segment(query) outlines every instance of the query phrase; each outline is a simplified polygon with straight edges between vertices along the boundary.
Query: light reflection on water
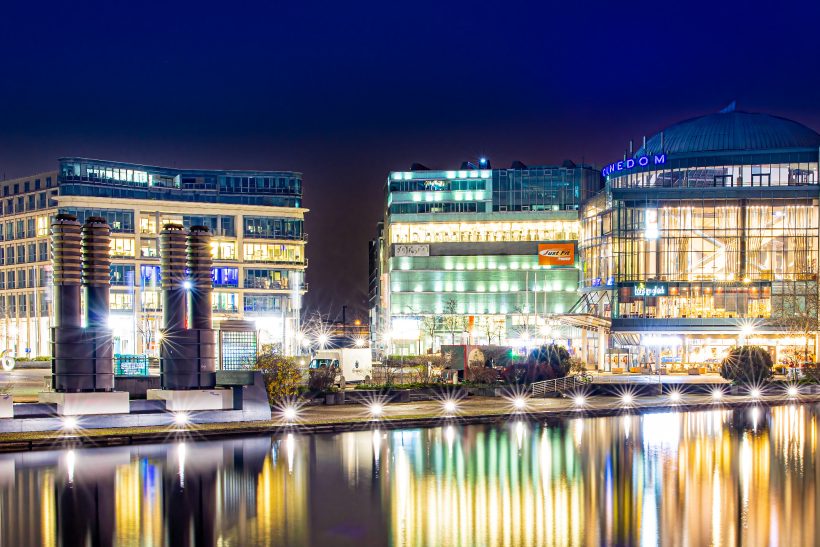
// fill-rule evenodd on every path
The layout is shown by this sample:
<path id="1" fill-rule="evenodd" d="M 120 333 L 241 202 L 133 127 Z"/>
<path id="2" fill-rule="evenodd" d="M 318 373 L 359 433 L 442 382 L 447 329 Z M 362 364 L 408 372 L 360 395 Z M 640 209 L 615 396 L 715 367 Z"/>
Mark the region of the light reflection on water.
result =
<path id="1" fill-rule="evenodd" d="M 456 421 L 439 428 L 308 436 L 296 434 L 219 442 L 177 442 L 160 445 L 0 455 L 0 545 L 358 545 L 660 545 L 817 544 L 817 407 L 793 405 L 769 409 L 666 413 L 569 420 L 539 424 L 516 421 L 497 426 L 460 426 Z"/>

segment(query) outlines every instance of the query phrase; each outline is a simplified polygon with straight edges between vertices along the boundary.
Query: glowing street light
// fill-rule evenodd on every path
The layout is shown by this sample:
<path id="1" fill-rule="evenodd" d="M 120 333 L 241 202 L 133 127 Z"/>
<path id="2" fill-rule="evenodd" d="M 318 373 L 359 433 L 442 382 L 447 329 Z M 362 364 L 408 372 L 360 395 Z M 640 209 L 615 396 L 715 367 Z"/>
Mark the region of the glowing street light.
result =
<path id="1" fill-rule="evenodd" d="M 711 393 L 712 398 L 714 401 L 718 401 L 722 400 L 723 396 L 724 395 L 722 390 L 718 388 L 715 388 Z"/>
<path id="2" fill-rule="evenodd" d="M 634 402 L 634 396 L 630 393 L 624 393 L 621 397 L 622 404 L 626 406 L 631 406 Z"/>
<path id="3" fill-rule="evenodd" d="M 175 412 L 173 417 L 174 419 L 174 423 L 178 426 L 183 426 L 187 425 L 190 421 L 190 416 L 187 412 L 183 412 Z"/>
<path id="4" fill-rule="evenodd" d="M 787 395 L 792 398 L 797 397 L 799 394 L 799 390 L 797 386 L 792 385 L 788 387 L 787 391 Z"/>
<path id="5" fill-rule="evenodd" d="M 292 406 L 287 406 L 282 410 L 282 415 L 284 419 L 290 422 L 294 421 L 297 417 L 298 413 L 296 408 Z"/>
<path id="6" fill-rule="evenodd" d="M 383 405 L 377 402 L 373 403 L 369 406 L 369 411 L 372 417 L 377 418 L 383 415 L 384 409 Z"/>
<path id="7" fill-rule="evenodd" d="M 62 419 L 62 428 L 66 430 L 73 431 L 77 429 L 79 424 L 78 423 L 78 419 L 74 416 L 63 416 Z"/>
<path id="8" fill-rule="evenodd" d="M 586 399 L 584 395 L 579 394 L 574 396 L 573 401 L 576 407 L 581 407 L 585 405 L 586 403 Z"/>
<path id="9" fill-rule="evenodd" d="M 752 398 L 757 399 L 761 397 L 762 393 L 760 389 L 756 387 L 751 389 L 749 394 Z"/>
<path id="10" fill-rule="evenodd" d="M 443 410 L 448 414 L 454 414 L 457 410 L 458 406 L 455 400 L 446 400 L 443 405 Z"/>
<path id="11" fill-rule="evenodd" d="M 518 396 L 513 399 L 513 405 L 516 410 L 520 412 L 526 409 L 527 405 L 527 401 L 525 397 L 521 396 Z"/>
<path id="12" fill-rule="evenodd" d="M 678 403 L 681 401 L 682 397 L 680 392 L 676 390 L 669 392 L 669 398 L 672 403 Z"/>

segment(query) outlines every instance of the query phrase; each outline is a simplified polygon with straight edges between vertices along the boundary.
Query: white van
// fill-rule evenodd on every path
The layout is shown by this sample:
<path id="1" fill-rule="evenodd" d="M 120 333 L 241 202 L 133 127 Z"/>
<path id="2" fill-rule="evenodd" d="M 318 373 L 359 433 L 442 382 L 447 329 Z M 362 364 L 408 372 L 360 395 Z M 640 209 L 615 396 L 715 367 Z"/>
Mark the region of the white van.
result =
<path id="1" fill-rule="evenodd" d="M 344 376 L 346 383 L 364 382 L 366 376 L 372 377 L 372 353 L 370 348 L 340 348 L 338 349 L 318 350 L 309 365 L 309 369 L 317 369 L 323 366 L 330 367 L 338 369 L 339 374 Z M 337 382 L 340 380 L 338 376 L 335 381 Z"/>

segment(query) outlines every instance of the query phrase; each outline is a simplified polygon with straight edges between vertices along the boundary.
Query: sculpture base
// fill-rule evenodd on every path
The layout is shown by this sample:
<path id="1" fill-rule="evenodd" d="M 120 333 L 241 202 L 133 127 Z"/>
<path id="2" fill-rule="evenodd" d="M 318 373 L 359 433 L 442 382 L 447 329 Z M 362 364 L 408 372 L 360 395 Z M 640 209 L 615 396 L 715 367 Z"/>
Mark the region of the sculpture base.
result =
<path id="1" fill-rule="evenodd" d="M 73 392 L 69 393 L 57 392 L 40 392 L 38 396 L 39 403 L 46 403 L 57 404 L 57 412 L 60 416 L 126 414 L 130 412 L 129 396 L 128 392 Z"/>
<path id="2" fill-rule="evenodd" d="M 181 411 L 226 410 L 233 410 L 233 401 L 231 389 L 174 390 L 160 389 L 149 389 L 146 394 L 148 400 L 165 400 L 166 410 L 174 412 Z"/>

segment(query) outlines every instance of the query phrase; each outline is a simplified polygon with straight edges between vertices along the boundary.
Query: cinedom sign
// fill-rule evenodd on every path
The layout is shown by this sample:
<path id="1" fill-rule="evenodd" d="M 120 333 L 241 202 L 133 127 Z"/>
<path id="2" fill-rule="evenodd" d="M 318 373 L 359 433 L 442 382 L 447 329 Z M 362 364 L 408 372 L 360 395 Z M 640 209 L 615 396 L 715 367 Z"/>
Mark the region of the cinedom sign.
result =
<path id="1" fill-rule="evenodd" d="M 602 171 L 603 176 L 606 177 L 615 172 L 634 169 L 636 167 L 646 167 L 650 165 L 662 165 L 666 163 L 666 158 L 665 154 L 656 154 L 651 157 L 649 156 L 643 156 L 639 158 L 630 158 L 623 161 L 619 161 L 608 165 Z"/>

